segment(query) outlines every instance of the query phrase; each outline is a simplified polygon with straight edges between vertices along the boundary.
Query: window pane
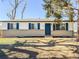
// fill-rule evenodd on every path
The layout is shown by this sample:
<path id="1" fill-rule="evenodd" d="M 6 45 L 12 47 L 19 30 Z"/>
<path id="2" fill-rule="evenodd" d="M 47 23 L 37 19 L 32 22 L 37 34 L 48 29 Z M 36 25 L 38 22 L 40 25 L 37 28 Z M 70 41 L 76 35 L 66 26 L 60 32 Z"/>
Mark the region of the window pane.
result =
<path id="1" fill-rule="evenodd" d="M 56 30 L 60 30 L 60 24 L 56 24 Z"/>
<path id="2" fill-rule="evenodd" d="M 65 30 L 65 24 L 61 24 L 60 28 L 62 29 L 60 30 Z"/>
<path id="3" fill-rule="evenodd" d="M 32 29 L 34 29 L 34 24 L 30 25 L 32 26 Z"/>
<path id="4" fill-rule="evenodd" d="M 38 28 L 38 24 L 36 22 L 34 25 L 34 29 L 37 30 Z"/>
<path id="5" fill-rule="evenodd" d="M 10 28 L 13 29 L 13 24 L 10 24 Z"/>

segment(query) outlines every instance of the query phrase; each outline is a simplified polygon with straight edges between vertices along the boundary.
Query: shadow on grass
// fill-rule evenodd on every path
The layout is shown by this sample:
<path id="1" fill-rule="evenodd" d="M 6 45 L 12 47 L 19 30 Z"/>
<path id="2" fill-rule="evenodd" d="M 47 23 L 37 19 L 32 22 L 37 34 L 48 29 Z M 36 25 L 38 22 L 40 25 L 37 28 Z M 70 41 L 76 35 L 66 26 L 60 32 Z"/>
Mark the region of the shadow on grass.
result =
<path id="1" fill-rule="evenodd" d="M 28 59 L 38 59 L 35 57 L 39 54 L 37 52 L 26 50 L 24 49 L 14 48 L 9 50 L 14 51 L 15 51 L 28 54 L 30 55 Z"/>
<path id="2" fill-rule="evenodd" d="M 76 53 L 79 54 L 79 46 L 77 47 L 76 45 L 76 50 L 72 53 Z"/>
<path id="3" fill-rule="evenodd" d="M 58 44 L 58 46 L 61 46 L 72 47 L 76 48 L 75 52 L 74 50 L 73 53 L 75 53 L 79 54 L 79 45 L 75 45 L 69 44 Z"/>
<path id="4" fill-rule="evenodd" d="M 24 44 L 28 42 L 24 41 L 26 42 L 22 42 L 16 41 L 16 43 L 12 45 L 0 45 L 0 48 L 3 49 L 9 49 L 9 53 L 10 51 L 14 51 L 24 53 L 29 54 L 29 58 L 27 59 L 37 59 L 37 57 L 38 53 L 33 51 L 25 50 L 26 49 L 14 48 L 17 47 L 21 46 L 24 47 L 31 47 L 29 46 L 34 47 L 48 47 L 52 46 L 53 43 L 52 42 L 48 43 L 45 45 L 34 45 Z M 21 58 L 15 57 L 13 58 L 15 59 L 19 59 Z M 11 57 L 10 59 L 12 59 Z M 32 42 L 31 41 L 31 43 L 32 43 Z M 23 59 L 24 59 L 24 58 L 23 57 Z"/>
<path id="5" fill-rule="evenodd" d="M 0 59 L 8 59 L 8 57 L 1 49 L 0 52 Z"/>
<path id="6" fill-rule="evenodd" d="M 42 44 L 40 44 L 40 41 L 36 42 L 28 42 L 26 41 L 22 42 L 16 41 L 15 44 L 12 45 L 15 47 L 21 46 L 24 47 L 51 47 L 56 45 L 56 42 L 54 41 L 49 41 L 48 43 L 42 42 Z M 32 44 L 33 43 L 35 44 Z M 36 45 L 36 43 L 37 43 L 37 44 Z"/>
<path id="7" fill-rule="evenodd" d="M 22 47 L 28 47 L 31 46 L 31 47 L 35 47 L 36 49 L 40 49 L 40 48 L 37 48 L 37 47 L 51 47 L 51 46 L 54 46 L 56 44 L 55 42 L 54 43 L 51 41 L 49 43 L 47 43 L 47 45 L 28 45 L 24 43 L 27 43 L 27 42 L 19 42 L 17 41 L 16 43 L 10 46 L 8 45 L 9 47 L 7 47 L 7 45 L 5 45 L 5 46 L 4 45 L 1 45 L 4 50 L 4 47 L 6 47 L 6 49 L 9 49 L 10 51 L 16 51 L 16 52 L 26 53 L 26 54 L 29 54 L 29 58 L 27 58 L 27 59 L 37 59 L 37 55 L 39 54 L 37 52 L 31 51 L 25 49 L 15 48 L 16 47 L 22 46 Z M 4 55 L 4 57 L 1 56 L 0 58 L 2 57 L 2 59 L 8 59 L 8 58 L 3 51 L 1 51 L 2 55 Z M 11 58 L 10 59 L 20 59 L 20 58 L 17 57 Z M 59 59 L 60 58 L 53 57 L 49 59 Z M 64 59 L 67 59 L 67 57 L 66 56 L 62 55 Z M 48 58 L 38 58 L 38 59 L 48 59 Z M 72 46 L 72 45 L 67 45 L 67 46 Z M 21 59 L 26 59 L 26 58 L 21 58 Z M 44 49 L 41 49 L 41 50 L 44 50 Z M 48 51 L 47 49 L 46 51 Z M 51 51 L 49 50 L 49 51 Z M 4 47 L 3 46 L 4 46 Z"/>

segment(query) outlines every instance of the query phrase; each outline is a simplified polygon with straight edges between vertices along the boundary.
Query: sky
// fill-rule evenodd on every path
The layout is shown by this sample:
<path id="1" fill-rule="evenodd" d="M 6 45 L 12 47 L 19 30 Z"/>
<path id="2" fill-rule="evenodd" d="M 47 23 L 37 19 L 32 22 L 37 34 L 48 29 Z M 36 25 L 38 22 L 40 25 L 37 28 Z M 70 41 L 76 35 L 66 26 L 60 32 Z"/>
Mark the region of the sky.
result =
<path id="1" fill-rule="evenodd" d="M 45 18 L 45 11 L 43 9 L 43 5 L 42 7 L 43 1 L 44 0 L 27 0 L 27 4 L 25 13 L 24 14 L 24 18 Z M 13 1 L 11 0 L 4 0 L 2 3 L 1 0 L 0 1 L 0 19 L 3 20 L 4 20 L 9 18 L 5 15 L 10 11 L 11 7 L 9 4 L 9 1 Z M 22 6 L 19 6 L 18 11 L 16 12 L 18 12 L 17 16 L 19 16 L 16 18 L 20 18 L 21 14 L 20 11 L 21 13 Z"/>
<path id="2" fill-rule="evenodd" d="M 42 4 L 43 6 L 43 0 L 27 0 L 27 4 L 26 9 L 24 13 L 24 19 L 29 18 L 45 18 L 45 14 L 46 14 L 44 9 L 43 8 Z M 11 7 L 9 2 L 15 1 L 13 0 L 3 0 L 3 2 L 1 2 L 1 0 L 0 1 L 0 20 L 8 20 L 9 18 L 7 16 L 7 12 L 8 14 L 10 10 L 11 12 Z M 22 3 L 17 10 L 17 17 L 15 18 L 21 18 L 21 13 L 20 13 L 22 9 Z M 75 7 L 76 5 L 76 3 L 74 1 L 76 0 L 72 0 L 72 1 L 74 4 Z"/>

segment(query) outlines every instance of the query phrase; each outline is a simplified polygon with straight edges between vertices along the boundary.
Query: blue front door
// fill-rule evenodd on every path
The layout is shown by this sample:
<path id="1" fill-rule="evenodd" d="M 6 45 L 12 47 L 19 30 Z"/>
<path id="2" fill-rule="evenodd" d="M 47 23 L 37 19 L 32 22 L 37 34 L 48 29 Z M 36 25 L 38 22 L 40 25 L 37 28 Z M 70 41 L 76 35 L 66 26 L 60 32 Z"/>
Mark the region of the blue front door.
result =
<path id="1" fill-rule="evenodd" d="M 45 35 L 51 35 L 51 24 L 50 23 L 46 23 L 45 26 Z"/>

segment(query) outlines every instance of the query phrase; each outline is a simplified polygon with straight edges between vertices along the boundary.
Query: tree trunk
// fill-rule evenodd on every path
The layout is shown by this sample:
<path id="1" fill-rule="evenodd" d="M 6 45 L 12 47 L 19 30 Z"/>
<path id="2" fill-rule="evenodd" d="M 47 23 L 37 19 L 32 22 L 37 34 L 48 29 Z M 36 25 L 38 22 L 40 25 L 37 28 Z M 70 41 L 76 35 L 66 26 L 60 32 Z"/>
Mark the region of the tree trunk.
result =
<path id="1" fill-rule="evenodd" d="M 72 37 L 74 37 L 74 22 L 72 22 Z"/>
<path id="2" fill-rule="evenodd" d="M 70 28 L 69 26 L 71 33 L 72 31 L 72 37 L 74 37 L 74 22 L 69 22 L 70 26 Z"/>
<path id="3" fill-rule="evenodd" d="M 79 42 L 79 9 L 78 11 L 78 15 L 77 26 L 78 27 L 77 30 L 77 42 Z"/>

